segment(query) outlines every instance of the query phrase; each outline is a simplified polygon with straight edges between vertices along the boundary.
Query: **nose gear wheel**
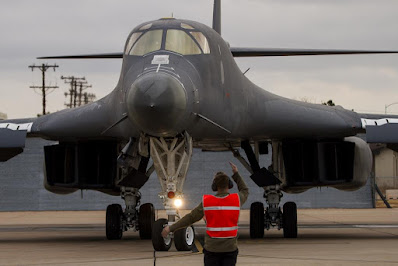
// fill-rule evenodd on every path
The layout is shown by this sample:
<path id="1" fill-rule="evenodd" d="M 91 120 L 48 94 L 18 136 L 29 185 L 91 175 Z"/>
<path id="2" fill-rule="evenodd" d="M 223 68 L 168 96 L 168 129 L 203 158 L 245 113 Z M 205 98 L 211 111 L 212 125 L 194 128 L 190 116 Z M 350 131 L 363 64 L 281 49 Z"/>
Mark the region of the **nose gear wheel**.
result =
<path id="1" fill-rule="evenodd" d="M 163 229 L 168 223 L 167 219 L 160 219 L 155 222 L 154 222 L 152 230 L 152 242 L 153 246 L 156 251 L 168 251 L 170 248 L 172 243 L 172 239 L 170 235 L 168 237 L 164 238 L 160 235 Z"/>
<path id="2" fill-rule="evenodd" d="M 178 251 L 187 251 L 192 250 L 194 243 L 195 239 L 195 235 L 194 228 L 191 226 L 177 230 L 174 234 L 174 240 L 175 246 Z"/>

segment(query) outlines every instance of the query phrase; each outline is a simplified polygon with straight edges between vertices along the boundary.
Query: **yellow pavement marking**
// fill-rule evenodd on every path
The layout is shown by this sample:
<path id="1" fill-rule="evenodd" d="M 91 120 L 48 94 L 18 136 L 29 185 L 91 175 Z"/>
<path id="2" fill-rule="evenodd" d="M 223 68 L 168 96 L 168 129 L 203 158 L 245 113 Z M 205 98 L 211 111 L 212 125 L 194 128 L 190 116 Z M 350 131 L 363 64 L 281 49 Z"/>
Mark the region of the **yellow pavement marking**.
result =
<path id="1" fill-rule="evenodd" d="M 196 247 L 198 251 L 198 253 L 203 253 L 203 248 L 200 242 L 199 242 L 196 238 L 194 242 Z"/>

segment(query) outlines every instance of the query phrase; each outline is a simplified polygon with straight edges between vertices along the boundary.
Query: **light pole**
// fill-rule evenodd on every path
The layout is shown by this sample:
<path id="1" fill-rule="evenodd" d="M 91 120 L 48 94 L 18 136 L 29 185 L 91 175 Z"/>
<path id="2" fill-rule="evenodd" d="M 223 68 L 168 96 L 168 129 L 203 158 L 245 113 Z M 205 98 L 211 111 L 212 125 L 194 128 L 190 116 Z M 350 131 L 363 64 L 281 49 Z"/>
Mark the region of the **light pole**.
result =
<path id="1" fill-rule="evenodd" d="M 398 104 L 398 102 L 396 102 L 386 105 L 385 106 L 385 114 L 387 114 L 387 108 L 393 105 Z"/>

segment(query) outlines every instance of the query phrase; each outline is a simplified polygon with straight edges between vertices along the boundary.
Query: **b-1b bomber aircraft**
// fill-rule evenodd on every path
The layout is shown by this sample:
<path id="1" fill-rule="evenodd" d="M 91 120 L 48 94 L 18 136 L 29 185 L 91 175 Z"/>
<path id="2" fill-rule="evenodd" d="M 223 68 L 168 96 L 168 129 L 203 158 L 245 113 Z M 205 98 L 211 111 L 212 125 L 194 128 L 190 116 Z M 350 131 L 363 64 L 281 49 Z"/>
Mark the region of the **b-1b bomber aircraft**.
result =
<path id="1" fill-rule="evenodd" d="M 373 161 L 371 151 L 367 143 L 355 135 L 365 132 L 367 142 L 384 143 L 398 152 L 398 117 L 355 113 L 346 109 L 296 101 L 273 94 L 257 86 L 247 79 L 236 64 L 234 57 L 298 56 L 315 55 L 393 53 L 397 51 L 288 49 L 248 48 L 231 47 L 221 36 L 221 0 L 214 0 L 213 28 L 197 22 L 172 18 L 165 18 L 143 23 L 132 30 L 128 36 L 123 53 L 45 57 L 41 58 L 119 58 L 123 60 L 120 78 L 116 87 L 109 95 L 91 104 L 29 119 L 4 120 L 0 124 L 0 161 L 6 161 L 23 152 L 26 137 L 38 137 L 59 142 L 58 144 L 44 147 L 45 161 L 45 188 L 53 193 L 66 194 L 82 189 L 94 190 L 124 198 L 126 207 L 114 203 L 108 206 L 106 212 L 106 235 L 108 239 L 120 239 L 125 230 L 138 230 L 141 238 L 152 240 L 156 250 L 169 250 L 173 239 L 178 250 L 190 250 L 193 244 L 194 230 L 190 227 L 175 232 L 173 237 L 163 238 L 157 233 L 167 223 L 172 223 L 179 219 L 178 206 L 183 199 L 183 186 L 189 168 L 193 147 L 208 151 L 230 151 L 251 174 L 251 180 L 264 189 L 265 209 L 263 201 L 252 203 L 250 210 L 250 237 L 263 238 L 265 229 L 275 228 L 282 229 L 285 238 L 297 238 L 297 208 L 293 201 L 280 206 L 282 192 L 299 193 L 311 188 L 326 186 L 348 191 L 356 190 L 364 185 L 370 175 Z M 140 189 L 155 170 L 161 186 L 159 195 L 169 218 L 156 221 L 152 203 L 140 204 Z M 259 155 L 269 153 L 268 147 L 272 147 L 272 165 L 266 168 L 259 165 Z M 240 147 L 245 153 L 245 157 L 239 153 Z"/>

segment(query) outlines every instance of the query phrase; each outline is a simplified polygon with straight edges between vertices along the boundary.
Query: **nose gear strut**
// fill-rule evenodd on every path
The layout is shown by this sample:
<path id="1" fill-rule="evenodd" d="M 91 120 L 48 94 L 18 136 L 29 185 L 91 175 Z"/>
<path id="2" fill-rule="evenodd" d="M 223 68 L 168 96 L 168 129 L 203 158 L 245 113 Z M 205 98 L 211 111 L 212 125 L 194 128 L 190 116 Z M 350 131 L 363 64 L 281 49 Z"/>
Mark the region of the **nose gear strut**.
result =
<path id="1" fill-rule="evenodd" d="M 154 163 L 154 167 L 161 185 L 161 192 L 158 194 L 166 210 L 166 214 L 168 215 L 167 224 L 170 225 L 180 218 L 178 210 L 174 204 L 174 200 L 183 198 L 183 188 L 192 154 L 193 146 L 192 139 L 186 132 L 182 137 L 168 138 L 162 138 L 150 137 L 150 151 L 152 159 Z M 175 245 L 178 250 L 185 250 L 191 247 L 194 236 L 194 234 L 183 234 L 185 237 L 174 237 Z M 156 234 L 152 234 L 152 240 L 155 250 L 168 250 L 171 245 L 170 238 L 165 239 Z M 164 219 L 160 219 L 154 223 L 154 232 L 162 231 L 161 230 L 166 222 Z M 193 229 L 181 229 L 187 232 L 193 232 Z"/>

